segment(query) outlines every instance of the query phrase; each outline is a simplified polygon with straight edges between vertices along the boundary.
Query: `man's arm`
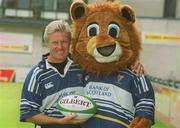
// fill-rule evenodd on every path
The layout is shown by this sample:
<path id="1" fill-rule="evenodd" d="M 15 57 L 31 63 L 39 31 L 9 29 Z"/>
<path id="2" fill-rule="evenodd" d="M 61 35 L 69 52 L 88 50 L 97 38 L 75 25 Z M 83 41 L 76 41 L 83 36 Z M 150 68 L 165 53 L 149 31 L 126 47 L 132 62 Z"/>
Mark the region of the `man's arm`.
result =
<path id="1" fill-rule="evenodd" d="M 67 115 L 63 118 L 59 118 L 51 117 L 47 116 L 42 113 L 35 115 L 25 120 L 28 122 L 31 122 L 35 124 L 42 125 L 53 125 L 51 124 L 56 125 L 71 124 L 79 124 L 84 122 L 87 120 L 79 120 L 75 119 L 76 115 L 77 114 L 71 114 Z"/>

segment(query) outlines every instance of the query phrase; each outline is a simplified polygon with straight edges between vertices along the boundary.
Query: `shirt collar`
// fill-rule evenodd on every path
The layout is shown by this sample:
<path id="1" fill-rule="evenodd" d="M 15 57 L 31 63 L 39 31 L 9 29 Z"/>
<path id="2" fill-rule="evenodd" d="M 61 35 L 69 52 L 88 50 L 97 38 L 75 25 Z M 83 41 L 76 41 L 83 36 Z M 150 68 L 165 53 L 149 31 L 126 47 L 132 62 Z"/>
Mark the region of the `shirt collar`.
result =
<path id="1" fill-rule="evenodd" d="M 65 76 L 65 75 L 73 62 L 68 56 L 67 58 L 67 63 L 64 69 L 64 74 L 60 74 L 61 76 Z M 50 64 L 49 64 L 47 59 L 45 59 L 45 61 L 46 69 L 50 69 L 50 68 L 58 72 L 57 69 Z"/>

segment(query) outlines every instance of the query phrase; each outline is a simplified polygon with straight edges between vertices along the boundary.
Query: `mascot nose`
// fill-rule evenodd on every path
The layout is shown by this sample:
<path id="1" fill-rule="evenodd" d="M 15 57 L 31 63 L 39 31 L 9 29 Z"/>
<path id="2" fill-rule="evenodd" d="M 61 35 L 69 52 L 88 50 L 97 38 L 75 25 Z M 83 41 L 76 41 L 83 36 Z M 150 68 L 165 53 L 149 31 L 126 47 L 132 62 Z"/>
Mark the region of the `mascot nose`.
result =
<path id="1" fill-rule="evenodd" d="M 116 48 L 116 44 L 111 44 L 113 45 L 110 45 L 102 47 L 97 48 L 97 52 L 98 50 L 99 54 L 101 54 L 101 55 L 106 57 L 111 55 L 112 53 L 113 55 L 113 51 L 114 52 Z"/>

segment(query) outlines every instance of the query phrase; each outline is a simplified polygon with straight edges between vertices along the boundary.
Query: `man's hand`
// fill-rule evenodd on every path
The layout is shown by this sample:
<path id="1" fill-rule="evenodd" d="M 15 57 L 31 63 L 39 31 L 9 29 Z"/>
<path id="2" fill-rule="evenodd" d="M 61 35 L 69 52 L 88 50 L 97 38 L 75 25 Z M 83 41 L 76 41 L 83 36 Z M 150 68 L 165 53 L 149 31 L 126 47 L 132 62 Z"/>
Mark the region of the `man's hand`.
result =
<path id="1" fill-rule="evenodd" d="M 145 74 L 146 73 L 144 68 L 142 64 L 141 64 L 139 60 L 135 60 L 137 61 L 132 65 L 131 66 L 132 71 L 136 73 L 136 74 L 140 76 Z"/>
<path id="2" fill-rule="evenodd" d="M 64 116 L 66 117 L 62 118 L 61 119 L 64 125 L 65 124 L 80 124 L 85 122 L 87 120 L 85 119 L 74 119 L 78 116 L 76 114 L 72 113 L 73 114 L 68 114 Z"/>

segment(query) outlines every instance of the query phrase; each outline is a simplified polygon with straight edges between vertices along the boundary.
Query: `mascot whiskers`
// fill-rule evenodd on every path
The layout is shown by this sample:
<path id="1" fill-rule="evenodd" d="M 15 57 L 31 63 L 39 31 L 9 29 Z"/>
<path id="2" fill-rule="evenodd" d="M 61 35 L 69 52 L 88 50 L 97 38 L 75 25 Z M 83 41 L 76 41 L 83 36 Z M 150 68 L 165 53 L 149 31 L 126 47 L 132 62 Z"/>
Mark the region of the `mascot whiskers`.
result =
<path id="1" fill-rule="evenodd" d="M 77 1 L 72 4 L 70 9 L 71 17 L 73 22 L 72 31 L 72 55 L 75 63 L 79 64 L 80 68 L 86 72 L 84 80 L 86 95 L 92 98 L 96 102 L 98 109 L 96 115 L 83 124 L 81 128 L 150 128 L 154 121 L 154 93 L 151 82 L 146 75 L 138 76 L 128 68 L 139 58 L 141 47 L 141 40 L 135 23 L 136 19 L 134 11 L 129 5 L 126 5 L 119 2 L 111 2 L 87 4 L 81 1 Z"/>

